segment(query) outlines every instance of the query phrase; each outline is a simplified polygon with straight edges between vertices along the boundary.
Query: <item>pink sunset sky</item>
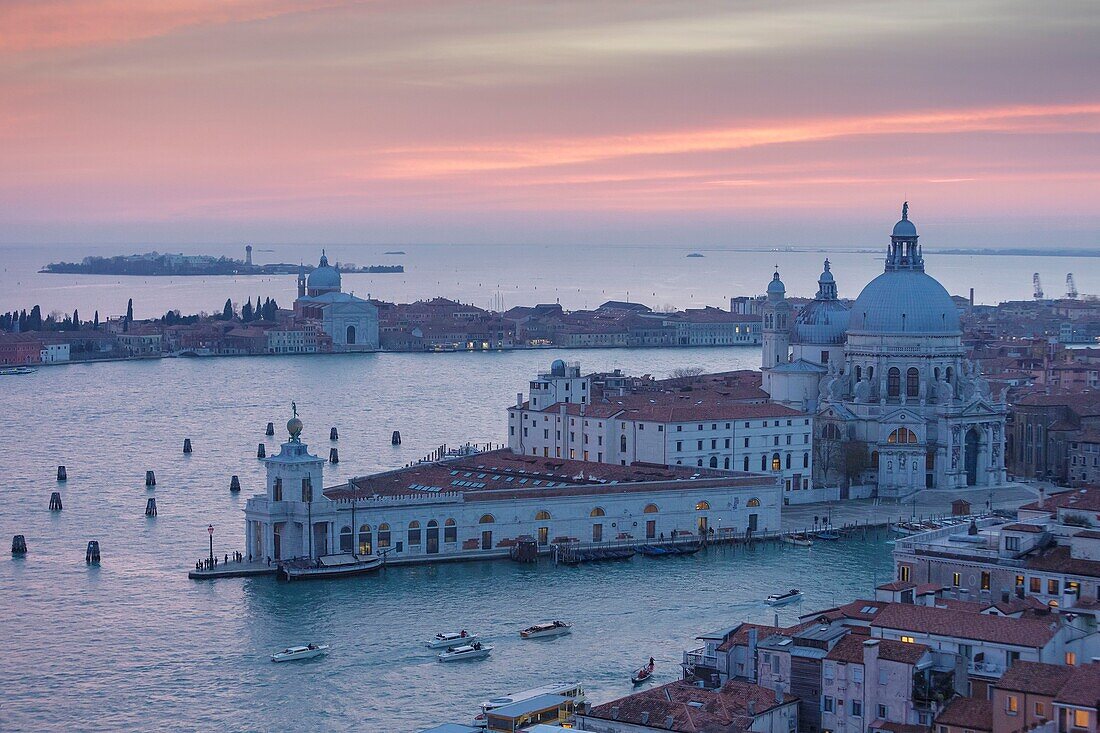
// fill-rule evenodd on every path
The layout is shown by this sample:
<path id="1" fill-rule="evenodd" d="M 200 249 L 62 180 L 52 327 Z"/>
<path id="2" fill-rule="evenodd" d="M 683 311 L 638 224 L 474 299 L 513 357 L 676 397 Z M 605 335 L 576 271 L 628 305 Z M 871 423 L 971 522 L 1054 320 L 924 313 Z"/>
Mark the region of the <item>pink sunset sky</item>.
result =
<path id="1" fill-rule="evenodd" d="M 1090 0 L 1046 3 L 987 0 L 722 2 L 371 0 L 3 0 L 0 17 L 0 242 L 177 243 L 226 242 L 587 242 L 806 245 L 877 244 L 905 198 L 925 234 L 946 245 L 1098 246 L 1100 240 L 1100 3 Z"/>

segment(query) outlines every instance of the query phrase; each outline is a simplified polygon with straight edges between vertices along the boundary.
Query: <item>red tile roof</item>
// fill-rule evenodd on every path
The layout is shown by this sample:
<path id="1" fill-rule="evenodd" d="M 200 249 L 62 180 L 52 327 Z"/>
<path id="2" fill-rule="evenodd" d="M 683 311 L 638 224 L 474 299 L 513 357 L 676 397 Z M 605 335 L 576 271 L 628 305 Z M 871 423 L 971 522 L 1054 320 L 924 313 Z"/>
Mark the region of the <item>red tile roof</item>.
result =
<path id="1" fill-rule="evenodd" d="M 1033 533 L 1040 533 L 1046 530 L 1045 528 L 1034 524 L 1020 523 L 1013 523 L 1002 527 L 1003 530 Z"/>
<path id="2" fill-rule="evenodd" d="M 935 719 L 935 725 L 941 725 L 954 726 L 977 731 L 993 731 L 993 712 L 992 701 L 983 698 L 955 697 Z"/>
<path id="3" fill-rule="evenodd" d="M 1029 558 L 1026 564 L 1028 569 L 1050 572 L 1054 572 L 1093 577 L 1100 577 L 1100 561 L 1071 557 L 1071 548 L 1066 546 L 1057 546 L 1049 549 L 1040 555 Z"/>
<path id="4" fill-rule="evenodd" d="M 1059 624 L 1055 619 L 1010 618 L 951 608 L 941 608 L 892 603 L 879 612 L 872 624 L 873 628 L 920 633 L 977 640 L 1031 648 L 1042 648 L 1055 636 Z"/>
<path id="5" fill-rule="evenodd" d="M 931 649 L 924 644 L 910 643 L 884 639 L 876 639 L 879 659 L 911 665 L 915 664 Z M 830 660 L 854 664 L 863 664 L 866 647 L 866 642 L 873 641 L 866 637 L 849 634 L 841 639 L 825 657 Z"/>
<path id="6" fill-rule="evenodd" d="M 1077 706 L 1093 708 L 1100 708 L 1100 663 L 1091 663 L 1074 668 L 1071 676 L 1055 698 L 1056 702 Z"/>
<path id="7" fill-rule="evenodd" d="M 789 694 L 783 694 L 783 703 L 777 703 L 775 690 L 738 680 L 732 680 L 716 690 L 702 689 L 682 681 L 672 682 L 596 706 L 588 713 L 589 717 L 688 733 L 739 733 L 749 728 L 755 717 L 782 705 L 795 703 L 799 698 Z M 749 715 L 750 702 L 754 713 Z M 671 726 L 666 723 L 671 716 Z"/>
<path id="8" fill-rule="evenodd" d="M 1060 691 L 1072 673 L 1073 667 L 1036 662 L 1016 661 L 996 684 L 997 688 L 1008 691 L 1023 692 L 1053 697 Z"/>

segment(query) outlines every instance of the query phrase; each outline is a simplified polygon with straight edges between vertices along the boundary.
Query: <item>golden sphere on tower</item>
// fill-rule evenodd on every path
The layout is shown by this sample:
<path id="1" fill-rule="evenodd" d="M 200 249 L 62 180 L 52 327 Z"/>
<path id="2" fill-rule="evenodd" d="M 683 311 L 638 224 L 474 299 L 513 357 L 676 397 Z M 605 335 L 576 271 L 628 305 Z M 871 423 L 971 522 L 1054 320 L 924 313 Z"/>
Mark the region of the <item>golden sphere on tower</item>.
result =
<path id="1" fill-rule="evenodd" d="M 287 430 L 292 438 L 298 438 L 304 427 L 302 420 L 296 416 L 293 416 L 287 423 Z"/>

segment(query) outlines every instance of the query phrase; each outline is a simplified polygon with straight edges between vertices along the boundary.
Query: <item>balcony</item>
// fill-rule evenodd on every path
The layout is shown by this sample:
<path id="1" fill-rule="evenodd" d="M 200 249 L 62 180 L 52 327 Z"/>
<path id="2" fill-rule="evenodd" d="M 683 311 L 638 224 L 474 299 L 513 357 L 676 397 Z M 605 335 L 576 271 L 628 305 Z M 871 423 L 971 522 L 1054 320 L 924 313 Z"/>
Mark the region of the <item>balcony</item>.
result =
<path id="1" fill-rule="evenodd" d="M 717 654 L 708 652 L 707 647 L 701 647 L 696 649 L 683 652 L 683 665 L 699 666 L 717 669 Z"/>
<path id="2" fill-rule="evenodd" d="M 1004 664 L 994 662 L 987 660 L 977 661 L 971 659 L 968 665 L 968 674 L 985 677 L 998 678 L 1002 676 L 1006 670 Z"/>

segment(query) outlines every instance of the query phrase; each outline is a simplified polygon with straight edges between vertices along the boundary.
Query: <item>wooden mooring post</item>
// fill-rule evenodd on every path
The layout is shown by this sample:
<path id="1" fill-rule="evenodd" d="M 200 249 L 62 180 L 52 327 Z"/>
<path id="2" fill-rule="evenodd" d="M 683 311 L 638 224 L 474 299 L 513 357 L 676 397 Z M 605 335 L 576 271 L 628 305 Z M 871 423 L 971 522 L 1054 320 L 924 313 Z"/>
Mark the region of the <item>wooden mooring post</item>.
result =
<path id="1" fill-rule="evenodd" d="M 67 481 L 67 475 L 66 466 L 62 465 L 58 465 L 56 475 L 57 481 L 62 482 Z"/>
<path id="2" fill-rule="evenodd" d="M 49 511 L 61 511 L 63 508 L 60 492 L 56 491 L 52 492 L 49 504 Z"/>
<path id="3" fill-rule="evenodd" d="M 330 441 L 337 441 L 339 438 L 337 427 L 334 426 L 330 428 Z"/>
<path id="4" fill-rule="evenodd" d="M 19 534 L 13 536 L 11 551 L 13 555 L 25 555 L 27 552 L 27 547 L 24 535 Z"/>
<path id="5" fill-rule="evenodd" d="M 339 458 L 338 449 L 335 447 L 330 448 L 329 461 L 332 464 L 339 464 Z"/>
<path id="6" fill-rule="evenodd" d="M 150 488 L 156 486 L 156 481 L 155 474 L 153 470 L 147 470 L 145 477 L 145 486 Z"/>
<path id="7" fill-rule="evenodd" d="M 230 487 L 230 491 L 235 493 L 240 491 L 241 487 L 240 480 L 238 475 L 233 475 L 231 478 Z"/>
<path id="8" fill-rule="evenodd" d="M 101 557 L 100 554 L 99 541 L 93 540 L 88 542 L 86 553 L 86 564 L 91 565 L 96 565 L 100 564 Z"/>
<path id="9" fill-rule="evenodd" d="M 266 451 L 264 443 L 259 443 L 257 450 L 257 458 L 262 459 L 266 458 Z"/>
<path id="10" fill-rule="evenodd" d="M 149 497 L 147 501 L 145 512 L 145 517 L 157 517 L 157 508 L 156 499 L 153 497 Z"/>
<path id="11" fill-rule="evenodd" d="M 265 435 L 269 437 L 274 436 L 274 422 L 268 422 L 266 428 Z"/>
<path id="12" fill-rule="evenodd" d="M 192 444 L 190 438 L 185 438 L 183 445 L 183 454 L 192 454 Z"/>
<path id="13" fill-rule="evenodd" d="M 400 431 L 395 430 L 392 434 L 391 439 L 391 445 L 401 445 L 402 441 Z"/>

